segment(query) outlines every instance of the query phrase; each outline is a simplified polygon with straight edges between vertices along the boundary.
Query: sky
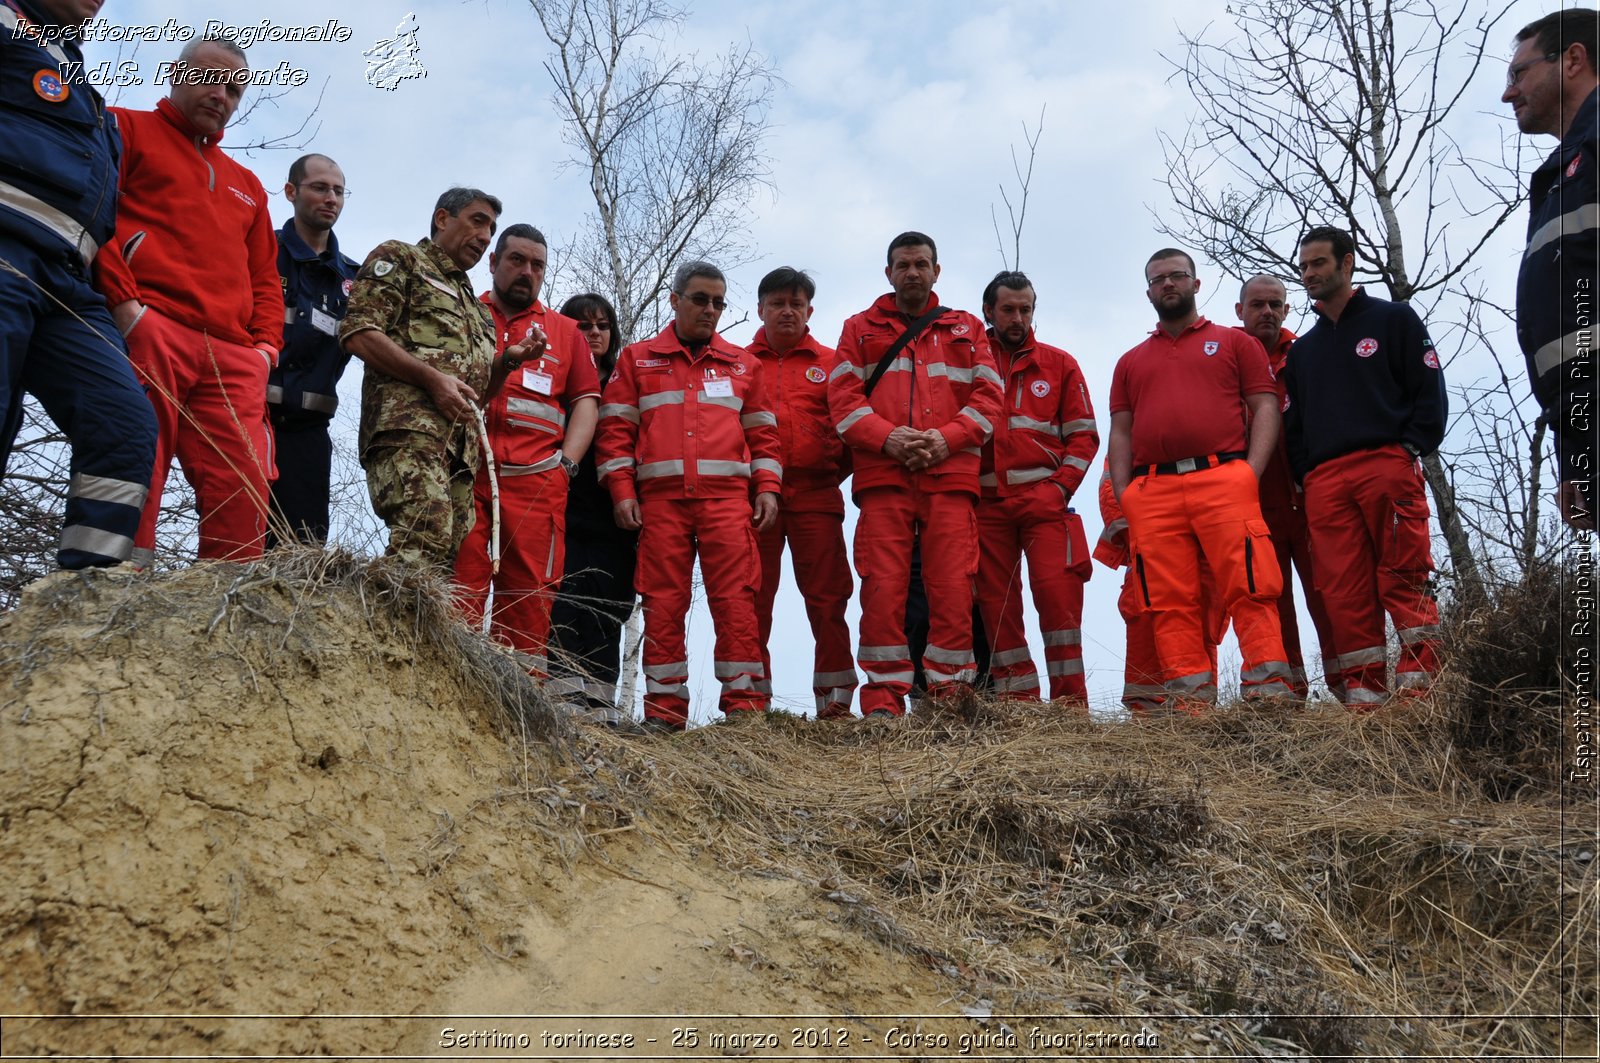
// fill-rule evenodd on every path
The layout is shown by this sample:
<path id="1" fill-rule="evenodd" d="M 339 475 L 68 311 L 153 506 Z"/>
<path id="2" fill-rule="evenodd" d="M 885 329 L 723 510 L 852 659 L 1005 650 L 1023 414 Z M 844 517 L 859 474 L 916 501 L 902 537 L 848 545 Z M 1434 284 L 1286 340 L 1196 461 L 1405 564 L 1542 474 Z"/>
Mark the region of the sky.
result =
<path id="1" fill-rule="evenodd" d="M 1197 109 L 1166 58 L 1181 55 L 1181 32 L 1227 38 L 1232 24 L 1223 0 L 1131 0 L 1112 9 L 1056 0 L 955 4 L 876 5 L 820 0 L 806 5 L 690 0 L 691 13 L 667 48 L 709 56 L 748 41 L 781 75 L 769 118 L 772 185 L 752 201 L 751 260 L 730 268 L 730 281 L 729 340 L 747 343 L 754 330 L 754 290 L 761 275 L 780 264 L 806 268 L 818 283 L 812 330 L 831 346 L 845 319 L 884 292 L 883 250 L 894 233 L 915 228 L 935 236 L 943 273 L 936 290 L 943 304 L 978 312 L 982 286 L 1004 265 L 990 211 L 1004 212 L 1000 186 L 1016 191 L 1010 152 L 1043 117 L 1019 265 L 1036 283 L 1038 337 L 1073 353 L 1082 365 L 1105 437 L 1110 379 L 1115 360 L 1155 326 L 1141 276 L 1145 258 L 1165 243 L 1155 219 L 1170 216 L 1158 131 L 1180 134 Z M 358 260 L 385 238 L 420 239 L 436 195 L 455 183 L 482 187 L 506 202 L 502 224 L 529 222 L 544 230 L 555 249 L 575 234 L 592 203 L 581 175 L 572 171 L 543 62 L 550 50 L 530 7 L 515 0 L 312 3 L 301 0 L 218 3 L 109 1 L 100 16 L 118 27 L 202 26 L 214 17 L 237 29 L 325 26 L 333 19 L 343 43 L 252 43 L 250 68 L 305 71 L 306 84 L 253 110 L 225 135 L 224 146 L 274 140 L 278 146 L 238 154 L 269 190 L 276 223 L 291 216 L 281 190 L 289 163 L 305 150 L 323 152 L 340 162 L 352 193 L 336 232 L 345 252 Z M 1469 152 L 1495 157 L 1512 121 L 1499 96 L 1514 31 L 1558 5 L 1521 0 L 1511 4 L 1463 107 Z M 1098 566 L 1087 589 L 1083 633 L 1089 691 L 1096 710 L 1110 710 L 1120 698 L 1124 630 L 1115 605 L 1122 575 Z M 352 456 L 361 369 L 354 364 L 341 385 L 335 541 L 370 553 L 382 548 Z M 787 564 L 773 641 L 775 705 L 810 711 L 811 636 Z M 145 83 L 103 90 L 123 107 L 148 108 L 166 91 L 153 83 L 158 62 L 176 57 L 178 42 L 89 44 L 86 59 L 125 61 Z M 415 27 L 420 76 L 381 89 L 370 82 L 364 50 L 394 38 L 401 23 Z M 694 720 L 714 717 L 710 617 L 700 602 L 689 619 Z M 1509 304 L 1524 223 L 1520 215 L 1484 250 L 1483 278 Z M 1239 282 L 1201 260 L 1200 312 L 1230 326 Z M 1094 494 L 1099 460 L 1076 501 L 1091 542 L 1102 527 Z M 1453 385 L 1488 371 L 1470 351 L 1446 369 Z M 1305 294 L 1291 284 L 1290 329 L 1305 320 Z M 1523 140 L 1525 173 L 1554 143 Z M 487 258 L 472 274 L 481 291 L 488 286 Z M 557 289 L 542 296 L 556 306 L 573 292 Z M 1043 661 L 1030 605 L 1035 663 Z M 1496 337 L 1519 368 L 1513 340 Z"/>

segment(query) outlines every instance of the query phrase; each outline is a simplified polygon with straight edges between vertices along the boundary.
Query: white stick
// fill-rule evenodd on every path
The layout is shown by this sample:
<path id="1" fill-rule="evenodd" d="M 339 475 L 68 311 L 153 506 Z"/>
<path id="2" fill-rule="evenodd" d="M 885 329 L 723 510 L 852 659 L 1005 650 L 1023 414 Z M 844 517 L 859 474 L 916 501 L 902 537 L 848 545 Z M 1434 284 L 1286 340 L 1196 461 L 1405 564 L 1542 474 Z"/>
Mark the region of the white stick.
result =
<path id="1" fill-rule="evenodd" d="M 483 410 L 474 404 L 473 409 L 475 414 L 491 491 L 491 532 L 489 546 L 489 553 L 493 575 L 498 575 L 500 564 L 500 527 L 501 523 L 500 500 L 496 467 Z M 488 614 L 486 609 L 486 624 Z"/>

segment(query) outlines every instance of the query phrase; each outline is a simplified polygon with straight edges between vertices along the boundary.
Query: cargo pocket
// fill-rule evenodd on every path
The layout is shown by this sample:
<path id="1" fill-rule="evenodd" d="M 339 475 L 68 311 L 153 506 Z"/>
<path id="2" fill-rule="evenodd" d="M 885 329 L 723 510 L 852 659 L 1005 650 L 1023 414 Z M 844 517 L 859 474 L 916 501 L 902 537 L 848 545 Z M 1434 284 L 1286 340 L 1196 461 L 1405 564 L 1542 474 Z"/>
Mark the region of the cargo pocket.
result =
<path id="1" fill-rule="evenodd" d="M 1086 582 L 1092 577 L 1092 560 L 1082 519 L 1077 513 L 1069 509 L 1065 516 L 1067 536 L 1067 555 L 1065 559 L 1065 570 L 1080 581 Z"/>
<path id="2" fill-rule="evenodd" d="M 1432 569 L 1429 511 L 1424 497 L 1394 499 L 1391 504 L 1390 520 L 1379 560 L 1380 567 L 1392 571 L 1411 584 L 1425 584 Z"/>
<path id="3" fill-rule="evenodd" d="M 1282 576 L 1277 560 L 1276 553 L 1266 522 L 1262 520 L 1246 520 L 1245 524 L 1244 555 L 1244 571 L 1248 596 L 1254 600 L 1275 601 L 1281 595 L 1283 587 Z"/>
<path id="4" fill-rule="evenodd" d="M 1137 576 L 1139 592 L 1145 610 L 1150 609 L 1152 604 L 1150 597 L 1143 556 L 1136 551 L 1133 558 L 1135 572 Z"/>

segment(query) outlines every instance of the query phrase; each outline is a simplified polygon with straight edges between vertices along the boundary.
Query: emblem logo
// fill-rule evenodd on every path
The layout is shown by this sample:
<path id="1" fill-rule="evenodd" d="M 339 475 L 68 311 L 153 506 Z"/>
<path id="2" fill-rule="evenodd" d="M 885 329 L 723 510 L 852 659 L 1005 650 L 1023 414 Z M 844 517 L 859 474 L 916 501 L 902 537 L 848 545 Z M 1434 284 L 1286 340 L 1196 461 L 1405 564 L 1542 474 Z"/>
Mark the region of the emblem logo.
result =
<path id="1" fill-rule="evenodd" d="M 735 375 L 742 376 L 746 374 L 746 365 L 742 362 L 734 362 L 730 367 L 731 372 Z"/>
<path id="2" fill-rule="evenodd" d="M 637 368 L 662 368 L 667 367 L 670 363 L 669 359 L 661 358 L 638 358 L 634 361 Z"/>
<path id="3" fill-rule="evenodd" d="M 827 379 L 827 375 L 820 367 L 812 366 L 807 369 L 805 373 L 806 379 L 814 383 L 824 383 Z"/>
<path id="4" fill-rule="evenodd" d="M 1428 367 L 1436 370 L 1441 368 L 1439 359 L 1434 348 L 1430 348 L 1424 352 L 1423 363 Z"/>
<path id="5" fill-rule="evenodd" d="M 342 291 L 345 296 L 349 296 L 353 288 L 353 280 L 347 279 L 342 282 Z"/>
<path id="6" fill-rule="evenodd" d="M 1572 160 L 1565 172 L 1565 176 L 1570 178 L 1576 174 L 1580 168 L 1582 155 L 1576 155 Z"/>
<path id="7" fill-rule="evenodd" d="M 967 334 L 970 330 L 969 326 L 965 324 L 960 324 L 953 327 L 951 331 L 953 336 L 962 336 Z"/>
<path id="8" fill-rule="evenodd" d="M 394 268 L 394 264 L 387 260 L 380 260 L 374 264 L 373 272 L 376 277 L 383 277 L 390 273 Z"/>
<path id="9" fill-rule="evenodd" d="M 1050 385 L 1047 381 L 1041 380 L 1036 380 L 1030 386 L 1030 390 L 1035 397 L 1042 398 L 1046 397 L 1050 392 Z"/>
<path id="10" fill-rule="evenodd" d="M 35 73 L 32 80 L 34 90 L 39 97 L 51 103 L 61 103 L 68 99 L 71 91 L 56 70 L 42 69 Z"/>
<path id="11" fill-rule="evenodd" d="M 1207 341 L 1204 345 L 1204 354 L 1208 357 L 1214 356 L 1219 350 L 1219 341 Z"/>
<path id="12" fill-rule="evenodd" d="M 1376 354 L 1379 348 L 1378 340 L 1371 338 L 1364 338 L 1356 345 L 1355 352 L 1359 357 L 1365 358 L 1369 358 Z"/>

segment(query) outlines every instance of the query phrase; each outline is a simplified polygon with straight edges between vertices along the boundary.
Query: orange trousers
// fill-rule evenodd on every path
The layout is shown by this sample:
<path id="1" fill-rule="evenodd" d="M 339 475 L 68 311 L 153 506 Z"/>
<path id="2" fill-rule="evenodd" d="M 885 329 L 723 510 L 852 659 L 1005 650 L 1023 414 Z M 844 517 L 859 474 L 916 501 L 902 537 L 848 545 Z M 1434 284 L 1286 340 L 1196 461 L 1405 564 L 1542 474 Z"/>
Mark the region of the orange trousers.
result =
<path id="1" fill-rule="evenodd" d="M 492 531 L 491 496 L 486 471 L 480 466 L 474 486 L 475 520 L 456 556 L 455 575 L 457 604 L 471 626 L 481 625 L 492 585 L 493 595 L 490 633 L 495 639 L 531 657 L 529 672 L 543 678 L 548 675 L 547 648 L 554 597 L 563 577 L 565 560 L 565 518 L 569 479 L 563 468 L 500 478 L 501 560 L 499 572 L 494 574 L 488 550 Z"/>

